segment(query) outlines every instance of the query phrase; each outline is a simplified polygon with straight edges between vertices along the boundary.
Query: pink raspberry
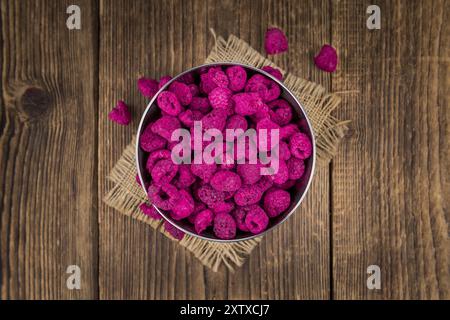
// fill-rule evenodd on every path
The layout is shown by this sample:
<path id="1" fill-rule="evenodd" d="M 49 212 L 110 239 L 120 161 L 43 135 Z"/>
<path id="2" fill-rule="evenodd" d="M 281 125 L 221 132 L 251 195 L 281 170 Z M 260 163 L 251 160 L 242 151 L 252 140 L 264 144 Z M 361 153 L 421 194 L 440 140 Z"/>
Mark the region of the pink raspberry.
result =
<path id="1" fill-rule="evenodd" d="M 279 144 L 279 159 L 287 161 L 285 160 L 287 160 L 291 158 L 291 155 L 289 147 L 287 143 L 283 141 L 280 141 Z"/>
<path id="2" fill-rule="evenodd" d="M 176 81 L 175 81 L 171 83 L 169 87 L 169 91 L 173 93 L 176 97 L 179 102 L 182 106 L 186 106 L 190 104 L 192 100 L 192 95 L 191 90 L 188 85 L 184 83 Z"/>
<path id="3" fill-rule="evenodd" d="M 225 128 L 227 118 L 227 114 L 225 110 L 219 109 L 213 109 L 212 111 L 205 115 L 202 119 L 202 126 L 204 131 L 215 128 L 221 131 Z"/>
<path id="4" fill-rule="evenodd" d="M 261 178 L 254 186 L 260 190 L 261 194 L 263 193 L 272 187 L 274 183 L 270 176 L 264 175 L 266 176 L 262 176 Z"/>
<path id="5" fill-rule="evenodd" d="M 278 125 L 283 126 L 288 124 L 291 122 L 293 114 L 292 109 L 288 102 L 282 99 L 278 99 L 269 103 L 269 107 L 271 108 L 270 113 L 269 111 L 271 120 L 278 124 Z"/>
<path id="6" fill-rule="evenodd" d="M 166 159 L 170 159 L 171 157 L 171 152 L 168 150 L 161 149 L 153 152 L 148 156 L 146 164 L 146 169 L 150 174 L 154 166 L 159 160 Z"/>
<path id="7" fill-rule="evenodd" d="M 278 142 L 279 141 L 274 141 L 272 142 L 271 134 L 271 130 L 279 130 L 280 126 L 274 122 L 267 118 L 264 118 L 257 123 L 256 128 L 257 134 L 258 132 L 258 137 L 260 136 L 260 132 L 262 129 L 266 129 L 266 138 L 267 142 L 266 145 L 262 144 L 259 144 L 259 150 L 262 151 L 267 151 L 272 149 Z"/>
<path id="8" fill-rule="evenodd" d="M 157 99 L 157 103 L 160 109 L 164 111 L 167 115 L 173 116 L 177 116 L 182 110 L 181 104 L 180 103 L 177 97 L 173 92 L 167 91 L 163 91 L 158 95 Z"/>
<path id="9" fill-rule="evenodd" d="M 278 184 L 274 183 L 274 187 L 275 186 L 281 189 L 286 190 L 290 189 L 291 188 L 296 184 L 296 180 L 287 180 L 286 182 L 282 184 Z"/>
<path id="10" fill-rule="evenodd" d="M 179 193 L 176 187 L 167 183 L 160 186 L 152 184 L 148 189 L 147 193 L 149 198 L 155 206 L 163 210 L 171 210 L 179 197 Z"/>
<path id="11" fill-rule="evenodd" d="M 190 169 L 190 166 L 186 164 L 182 164 L 178 166 L 178 178 L 176 183 L 175 184 L 179 189 L 183 189 L 187 188 L 192 185 L 195 181 L 196 179 Z"/>
<path id="12" fill-rule="evenodd" d="M 229 84 L 228 86 L 233 92 L 237 92 L 243 90 L 244 87 L 247 79 L 247 74 L 244 68 L 240 66 L 231 66 L 226 69 L 226 76 L 227 74 L 229 80 Z"/>
<path id="13" fill-rule="evenodd" d="M 293 134 L 300 132 L 299 128 L 294 124 L 293 125 L 292 123 L 285 126 L 280 129 L 280 139 L 286 139 L 290 138 Z"/>
<path id="14" fill-rule="evenodd" d="M 213 229 L 215 235 L 220 239 L 232 239 L 235 237 L 236 233 L 236 224 L 233 218 L 230 214 L 222 213 L 215 215 Z"/>
<path id="15" fill-rule="evenodd" d="M 335 48 L 329 45 L 324 45 L 321 49 L 317 56 L 314 57 L 314 62 L 317 67 L 322 70 L 328 72 L 334 72 L 336 69 L 338 62 L 338 57 Z"/>
<path id="16" fill-rule="evenodd" d="M 166 183 L 170 183 L 170 181 L 174 178 L 178 171 L 178 166 L 170 160 L 168 159 L 162 159 L 164 160 L 159 160 L 154 166 L 151 171 L 151 175 L 153 183 L 156 185 L 160 185 Z"/>
<path id="17" fill-rule="evenodd" d="M 311 141 L 306 134 L 302 133 L 299 132 L 291 136 L 289 142 L 290 149 L 293 156 L 299 159 L 306 159 L 310 157 L 312 153 L 312 146 Z"/>
<path id="18" fill-rule="evenodd" d="M 112 109 L 108 115 L 108 118 L 112 121 L 124 126 L 128 125 L 131 121 L 131 114 L 128 109 L 128 107 L 123 100 L 119 100 L 115 108 Z"/>
<path id="19" fill-rule="evenodd" d="M 142 212 L 147 216 L 155 220 L 161 220 L 162 218 L 162 217 L 158 212 L 153 205 L 147 205 L 146 203 L 142 203 L 139 207 Z"/>
<path id="20" fill-rule="evenodd" d="M 285 161 L 280 159 L 279 161 L 279 165 L 278 172 L 277 172 L 274 174 L 269 176 L 270 178 L 274 183 L 281 184 L 285 183 L 289 178 L 289 173 L 287 165 Z"/>
<path id="21" fill-rule="evenodd" d="M 266 30 L 265 39 L 265 50 L 269 55 L 282 53 L 288 50 L 288 41 L 286 36 L 283 32 L 283 31 L 278 28 L 270 28 Z"/>
<path id="22" fill-rule="evenodd" d="M 157 93 L 159 89 L 159 85 L 157 81 L 153 79 L 150 79 L 142 77 L 143 78 L 138 79 L 138 88 L 142 95 L 150 99 Z"/>
<path id="23" fill-rule="evenodd" d="M 209 102 L 210 100 L 210 105 L 215 109 L 221 109 L 228 110 L 231 104 L 231 100 L 232 94 L 231 90 L 227 88 L 217 87 L 210 92 L 208 96 Z"/>
<path id="24" fill-rule="evenodd" d="M 167 232 L 173 237 L 178 240 L 182 240 L 184 237 L 185 233 L 174 226 L 167 221 L 164 223 L 164 227 Z"/>
<path id="25" fill-rule="evenodd" d="M 243 116 L 251 115 L 257 112 L 263 103 L 260 97 L 257 93 L 249 92 L 251 93 L 245 92 L 247 93 L 241 93 L 235 94 L 232 98 L 235 104 L 235 112 Z"/>
<path id="26" fill-rule="evenodd" d="M 257 123 L 261 120 L 266 118 L 270 118 L 270 110 L 268 106 L 264 103 L 262 104 L 261 104 L 259 108 L 254 114 L 250 116 L 251 120 L 255 123 Z"/>
<path id="27" fill-rule="evenodd" d="M 290 203 L 290 195 L 287 191 L 280 189 L 271 189 L 267 191 L 264 197 L 263 204 L 265 210 L 268 216 L 273 218 L 279 215 L 289 207 Z"/>
<path id="28" fill-rule="evenodd" d="M 247 120 L 246 120 L 244 116 L 237 114 L 230 116 L 227 120 L 225 129 L 242 129 L 243 131 L 247 130 L 248 126 Z"/>
<path id="29" fill-rule="evenodd" d="M 267 93 L 265 99 L 266 102 L 272 101 L 278 98 L 279 98 L 280 94 L 281 94 L 281 90 L 278 84 L 275 82 L 267 78 L 265 83 L 267 88 Z"/>
<path id="30" fill-rule="evenodd" d="M 269 94 L 267 84 L 267 78 L 264 76 L 260 74 L 255 74 L 250 78 L 246 84 L 245 88 L 245 92 L 250 92 L 257 93 L 262 100 L 263 101 L 267 101 L 267 97 Z"/>
<path id="31" fill-rule="evenodd" d="M 212 225 L 213 220 L 214 218 L 214 214 L 211 210 L 207 209 L 206 210 L 200 211 L 196 216 L 194 222 L 194 227 L 197 234 L 201 234 L 205 229 Z"/>
<path id="32" fill-rule="evenodd" d="M 213 211 L 215 214 L 222 213 L 230 213 L 234 208 L 234 204 L 233 202 L 229 202 L 223 201 L 225 202 L 220 202 L 213 205 L 212 207 Z"/>
<path id="33" fill-rule="evenodd" d="M 196 215 L 200 212 L 208 208 L 206 206 L 204 203 L 199 202 L 195 202 L 195 206 L 194 211 L 191 215 L 187 217 L 187 220 L 192 224 L 196 223 L 195 222 Z"/>
<path id="34" fill-rule="evenodd" d="M 194 96 L 190 105 L 190 109 L 194 111 L 199 111 L 203 113 L 204 114 L 208 113 L 211 109 L 208 98 L 204 97 L 198 97 Z"/>
<path id="35" fill-rule="evenodd" d="M 140 146 L 144 151 L 148 152 L 152 152 L 156 150 L 165 148 L 167 141 L 163 138 L 156 134 L 152 132 L 152 124 L 149 124 L 144 130 L 140 136 Z"/>
<path id="36" fill-rule="evenodd" d="M 220 170 L 222 171 L 217 171 L 211 179 L 210 183 L 213 188 L 219 191 L 234 191 L 238 190 L 241 186 L 241 180 L 238 174 L 235 173 L 231 171 L 225 170 Z"/>
<path id="37" fill-rule="evenodd" d="M 160 89 L 171 80 L 172 80 L 172 77 L 168 75 L 166 76 L 164 76 L 159 79 L 159 82 L 158 89 Z"/>
<path id="38" fill-rule="evenodd" d="M 183 123 L 186 127 L 191 127 L 194 125 L 194 121 L 199 121 L 203 118 L 203 114 L 201 112 L 197 111 L 192 111 L 191 109 L 187 109 L 179 114 L 178 117 L 178 118 L 182 124 Z"/>
<path id="39" fill-rule="evenodd" d="M 199 164 L 192 163 L 191 166 L 191 172 L 195 175 L 197 176 L 205 182 L 209 182 L 216 171 L 218 166 L 214 163 L 210 164 L 203 163 Z"/>
<path id="40" fill-rule="evenodd" d="M 186 84 L 191 84 L 195 82 L 194 74 L 193 72 L 189 72 L 184 74 L 178 78 L 179 81 Z"/>
<path id="41" fill-rule="evenodd" d="M 171 217 L 175 220 L 179 220 L 183 219 L 187 217 L 194 212 L 195 204 L 193 199 L 190 193 L 189 193 L 185 190 L 181 189 L 183 190 L 179 190 L 179 195 L 174 204 L 172 210 Z"/>
<path id="42" fill-rule="evenodd" d="M 277 69 L 270 66 L 265 66 L 260 70 L 262 70 L 273 76 L 275 78 L 281 81 L 283 80 L 283 76 L 280 70 Z"/>
<path id="43" fill-rule="evenodd" d="M 199 92 L 199 87 L 195 84 L 189 84 L 189 88 L 191 92 L 192 97 L 198 96 L 200 91 Z"/>
<path id="44" fill-rule="evenodd" d="M 162 117 L 155 121 L 155 122 L 152 127 L 152 131 L 162 137 L 169 141 L 171 141 L 171 136 L 173 131 L 180 128 L 181 126 L 179 121 L 176 117 L 170 116 L 162 116 Z"/>
<path id="45" fill-rule="evenodd" d="M 208 94 L 214 89 L 217 87 L 222 87 L 224 88 L 228 86 L 228 79 L 225 73 L 219 68 L 214 68 L 214 67 L 209 69 L 207 73 L 204 73 L 200 75 L 201 80 L 200 85 L 200 87 L 203 93 Z"/>
<path id="46" fill-rule="evenodd" d="M 212 188 L 210 185 L 207 184 L 202 186 L 197 190 L 197 194 L 200 200 L 204 203 L 209 207 L 212 208 L 218 204 L 224 202 L 225 198 L 225 196 L 224 192 L 218 191 Z"/>
<path id="47" fill-rule="evenodd" d="M 254 205 L 250 207 L 252 207 L 248 212 L 245 218 L 245 224 L 247 228 L 250 232 L 254 234 L 258 234 L 267 229 L 267 227 L 269 223 L 269 218 L 262 208 L 257 205 Z"/>
<path id="48" fill-rule="evenodd" d="M 242 231 L 247 232 L 249 231 L 245 223 L 245 219 L 248 213 L 253 209 L 253 205 L 249 205 L 249 206 L 238 207 L 232 212 L 232 216 L 233 216 L 236 222 L 237 228 Z"/>
<path id="49" fill-rule="evenodd" d="M 255 188 L 255 185 L 242 185 L 240 189 L 236 191 L 234 195 L 234 199 L 236 204 L 240 206 L 244 206 L 248 205 L 255 204 L 260 201 L 261 197 L 262 197 L 262 193 L 261 189 L 257 188 Z"/>
<path id="50" fill-rule="evenodd" d="M 237 167 L 237 172 L 241 178 L 243 183 L 246 184 L 253 184 L 257 182 L 261 177 L 261 173 L 260 172 L 261 166 L 259 163 L 255 164 L 244 163 L 246 164 L 239 164 Z"/>
<path id="51" fill-rule="evenodd" d="M 300 179 L 303 176 L 305 169 L 304 161 L 293 157 L 286 161 L 289 174 L 289 179 L 294 180 Z"/>

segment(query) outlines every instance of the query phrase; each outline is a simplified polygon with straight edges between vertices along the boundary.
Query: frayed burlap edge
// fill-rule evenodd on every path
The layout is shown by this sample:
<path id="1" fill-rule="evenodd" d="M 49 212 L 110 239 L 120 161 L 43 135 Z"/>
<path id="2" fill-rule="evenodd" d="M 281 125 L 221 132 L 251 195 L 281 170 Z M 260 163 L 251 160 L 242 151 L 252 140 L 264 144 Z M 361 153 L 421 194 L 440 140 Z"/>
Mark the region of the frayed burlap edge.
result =
<path id="1" fill-rule="evenodd" d="M 188 235 L 181 240 L 174 239 L 163 229 L 163 220 L 155 220 L 147 216 L 140 211 L 139 205 L 148 200 L 143 190 L 136 181 L 135 150 L 135 145 L 136 141 L 134 137 L 133 140 L 125 149 L 121 157 L 112 170 L 108 178 L 114 185 L 104 198 L 103 200 L 106 204 L 124 214 L 138 220 L 148 224 L 155 229 L 161 232 L 172 240 L 177 242 L 191 252 L 199 259 L 201 263 L 216 272 L 217 272 L 222 262 L 229 270 L 233 271 L 235 267 L 239 267 L 244 263 L 246 258 L 257 245 L 261 241 L 261 237 L 245 241 L 230 244 L 207 241 Z"/>
<path id="2" fill-rule="evenodd" d="M 317 161 L 319 165 L 327 165 L 336 151 L 340 141 L 344 135 L 347 121 L 340 121 L 330 114 L 339 106 L 341 100 L 339 96 L 332 94 L 326 92 L 325 88 L 320 85 L 298 77 L 282 70 L 271 61 L 263 56 L 244 41 L 233 35 L 229 36 L 228 41 L 221 37 L 217 37 L 212 29 L 211 31 L 215 39 L 215 45 L 212 51 L 206 60 L 206 63 L 219 62 L 236 62 L 254 66 L 260 68 L 268 65 L 280 69 L 284 76 L 284 83 L 298 99 L 304 108 L 313 127 L 315 136 Z"/>
<path id="3" fill-rule="evenodd" d="M 139 210 L 139 204 L 148 201 L 145 193 L 135 180 L 136 173 L 135 160 L 135 139 L 126 148 L 108 177 L 114 184 L 112 188 L 103 199 L 105 203 L 126 215 L 148 224 L 188 250 L 205 266 L 217 272 L 222 263 L 231 271 L 236 267 L 240 267 L 245 261 L 247 257 L 258 244 L 262 237 L 240 242 L 225 244 L 202 240 L 198 238 L 187 235 L 180 241 L 170 236 L 163 228 L 163 221 L 151 219 Z M 317 84 L 286 73 L 272 62 L 264 57 L 245 42 L 235 36 L 231 35 L 227 41 L 220 37 L 216 37 L 213 31 L 216 42 L 215 46 L 205 62 L 238 62 L 259 67 L 270 65 L 281 70 L 284 75 L 284 84 L 292 91 L 302 104 L 314 129 L 317 149 L 317 156 L 318 164 L 327 164 L 336 151 L 339 142 L 345 131 L 345 122 L 340 121 L 330 114 L 337 108 L 341 99 L 336 95 L 327 93 L 323 87 Z"/>

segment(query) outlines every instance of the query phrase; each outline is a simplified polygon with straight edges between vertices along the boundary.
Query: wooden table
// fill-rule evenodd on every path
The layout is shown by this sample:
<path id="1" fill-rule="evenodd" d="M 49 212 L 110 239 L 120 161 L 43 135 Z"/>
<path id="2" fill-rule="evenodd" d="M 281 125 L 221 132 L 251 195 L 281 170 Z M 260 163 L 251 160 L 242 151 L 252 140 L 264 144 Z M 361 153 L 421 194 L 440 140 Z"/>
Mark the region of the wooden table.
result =
<path id="1" fill-rule="evenodd" d="M 294 1 L 109 1 L 33 1 L 1 0 L 1 40 L 0 165 L 1 299 L 78 298 L 125 299 L 349 299 L 450 299 L 448 220 L 449 216 L 449 150 L 450 44 L 450 1 Z M 351 119 L 350 129 L 337 154 L 328 167 L 318 170 L 311 189 L 302 207 L 289 221 L 267 236 L 241 269 L 233 273 L 225 271 L 214 273 L 205 268 L 190 254 L 147 226 L 112 210 L 102 202 L 102 197 L 111 186 L 105 178 L 136 130 L 138 120 L 147 103 L 136 88 L 136 79 L 142 75 L 154 77 L 177 73 L 203 62 L 214 43 L 210 28 L 223 37 L 234 33 L 262 52 L 264 35 L 267 25 L 278 25 L 288 34 L 290 47 L 288 53 L 275 57 L 275 62 L 300 76 L 320 83 L 330 91 L 341 92 L 342 106 L 336 114 L 340 119 Z M 314 66 L 312 58 L 324 43 L 331 43 L 339 51 L 340 63 L 336 73 L 323 73 Z M 107 121 L 107 115 L 118 99 L 125 99 L 132 107 L 134 120 L 131 126 L 122 127 Z M 81 290 L 67 290 L 66 267 L 77 264 L 81 269 Z M 68 30 L 66 9 L 72 3 L 81 7 L 81 30 Z M 366 7 L 376 3 L 381 9 L 381 30 L 368 30 Z M 368 265 L 378 265 L 381 269 L 381 290 L 369 290 L 366 285 Z"/>

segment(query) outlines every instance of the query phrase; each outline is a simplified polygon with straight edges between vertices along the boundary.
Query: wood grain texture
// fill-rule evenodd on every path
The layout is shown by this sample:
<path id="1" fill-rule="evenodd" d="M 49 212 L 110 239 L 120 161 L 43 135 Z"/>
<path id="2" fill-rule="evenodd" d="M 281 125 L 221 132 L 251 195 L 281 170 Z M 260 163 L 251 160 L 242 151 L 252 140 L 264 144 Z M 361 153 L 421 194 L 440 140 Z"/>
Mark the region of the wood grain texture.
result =
<path id="1" fill-rule="evenodd" d="M 333 44 L 338 48 L 341 60 L 339 70 L 332 78 L 333 91 L 356 90 L 346 95 L 339 116 L 353 120 L 351 133 L 333 162 L 332 182 L 333 208 L 333 277 L 334 297 L 340 299 L 450 299 L 448 222 L 449 216 L 449 94 L 450 30 L 447 21 L 450 14 L 450 3 L 446 1 L 378 1 L 381 11 L 382 23 L 381 30 L 369 31 L 365 26 L 367 16 L 365 10 L 370 2 L 337 1 L 332 4 Z M 367 290 L 366 285 L 366 268 L 372 264 L 380 265 L 382 278 L 381 290 Z"/>
<path id="2" fill-rule="evenodd" d="M 294 2 L 264 1 L 135 1 L 130 5 L 122 2 L 102 1 L 100 8 L 100 71 L 99 192 L 104 194 L 109 186 L 104 177 L 116 162 L 137 126 L 137 121 L 128 128 L 119 127 L 106 121 L 106 115 L 113 102 L 120 98 L 126 99 L 132 107 L 137 119 L 146 106 L 145 100 L 140 97 L 135 85 L 136 78 L 142 74 L 156 78 L 167 73 L 174 75 L 185 69 L 202 63 L 215 43 L 208 29 L 213 28 L 218 35 L 236 34 L 262 52 L 264 33 L 269 24 L 276 24 L 286 29 L 298 49 L 292 58 L 283 57 L 276 60 L 285 68 L 304 71 L 303 76 L 325 81 L 325 85 L 329 85 L 329 78 L 316 71 L 307 61 L 313 45 L 317 47 L 330 36 L 329 24 L 325 22 L 328 16 L 328 1 L 317 9 L 318 2 L 307 2 L 307 8 L 298 6 Z M 323 169 L 318 174 L 308 199 L 293 219 L 269 235 L 251 256 L 243 268 L 231 273 L 224 270 L 216 274 L 205 268 L 187 252 L 148 227 L 121 215 L 99 202 L 100 213 L 100 298 L 106 298 L 187 299 L 290 298 L 320 298 L 325 299 L 329 297 L 329 198 L 328 169 Z M 300 19 L 314 25 L 316 31 L 305 39 L 295 32 Z"/>
<path id="3" fill-rule="evenodd" d="M 448 220 L 450 191 L 449 166 L 450 28 L 446 20 L 450 15 L 450 3 L 446 1 L 379 1 L 383 29 L 369 32 L 366 27 L 368 1 L 346 0 L 193 0 L 77 1 L 82 13 L 82 31 L 69 31 L 65 26 L 69 1 L 31 0 L 1 0 L 1 25 L 0 177 L 0 299 L 7 299 L 309 299 L 450 299 Z M 342 92 L 343 102 L 337 117 L 352 120 L 350 131 L 329 167 L 318 170 L 308 195 L 298 212 L 279 228 L 268 234 L 241 269 L 233 273 L 222 270 L 216 274 L 205 268 L 189 253 L 146 225 L 124 216 L 103 204 L 102 199 L 111 186 L 106 177 L 135 132 L 141 114 L 148 103 L 136 89 L 136 79 L 143 75 L 156 78 L 168 74 L 173 75 L 203 62 L 215 43 L 209 29 L 224 37 L 235 34 L 263 53 L 264 32 L 269 25 L 280 26 L 289 35 L 289 53 L 274 57 L 274 61 L 285 69 L 323 85 L 327 90 Z M 331 75 L 318 70 L 311 61 L 323 43 L 332 43 L 337 49 L 341 60 L 337 72 Z M 107 114 L 119 98 L 125 100 L 131 108 L 134 121 L 128 128 L 107 121 Z M 82 290 L 67 290 L 65 269 L 72 264 L 80 265 L 82 272 Z M 368 290 L 366 268 L 372 264 L 380 265 L 382 274 L 382 290 Z"/>
<path id="4" fill-rule="evenodd" d="M 88 1 L 77 1 L 83 13 L 82 31 L 69 31 L 66 27 L 68 1 L 1 1 L 2 55 L 2 87 L 0 145 L 0 197 L 1 299 L 48 299 L 97 298 L 97 225 L 96 158 L 97 76 L 95 64 L 97 38 L 96 5 Z M 81 269 L 81 290 L 68 290 L 66 286 L 66 268 L 70 265 L 78 265 Z"/>

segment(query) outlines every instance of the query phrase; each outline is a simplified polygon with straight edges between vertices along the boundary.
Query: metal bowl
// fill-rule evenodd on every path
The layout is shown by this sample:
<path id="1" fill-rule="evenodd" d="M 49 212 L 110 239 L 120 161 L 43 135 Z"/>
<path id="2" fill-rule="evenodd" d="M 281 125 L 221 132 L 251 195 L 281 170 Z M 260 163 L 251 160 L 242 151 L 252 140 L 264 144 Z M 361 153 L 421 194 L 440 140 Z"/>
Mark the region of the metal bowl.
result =
<path id="1" fill-rule="evenodd" d="M 139 142 L 140 135 L 147 124 L 155 119 L 159 114 L 159 109 L 155 102 L 157 97 L 162 91 L 166 90 L 171 83 L 184 75 L 197 70 L 201 68 L 215 66 L 226 66 L 239 65 L 243 67 L 254 74 L 259 73 L 275 81 L 281 87 L 281 97 L 289 102 L 295 111 L 294 120 L 302 119 L 306 119 L 307 129 L 304 133 L 308 135 L 311 140 L 313 147 L 313 152 L 311 157 L 305 161 L 305 171 L 302 178 L 291 190 L 291 199 L 293 200 L 290 206 L 286 211 L 275 218 L 270 219 L 268 228 L 262 233 L 255 235 L 238 231 L 235 239 L 225 240 L 216 238 L 210 230 L 201 235 L 196 234 L 191 224 L 186 222 L 173 220 L 167 212 L 155 207 L 164 219 L 180 230 L 192 236 L 211 241 L 222 242 L 232 242 L 248 240 L 262 235 L 270 231 L 283 222 L 294 213 L 304 198 L 310 186 L 315 168 L 316 147 L 312 128 L 306 113 L 300 103 L 296 98 L 284 84 L 269 74 L 257 68 L 250 66 L 238 63 L 221 62 L 217 63 L 206 64 L 192 68 L 178 75 L 162 87 L 152 99 L 149 103 L 141 119 L 137 132 L 136 155 L 136 163 L 140 180 L 144 182 L 149 182 L 147 176 L 145 167 L 146 161 L 145 152 L 140 149 Z M 145 183 L 142 183 L 144 190 L 147 193 L 144 187 Z"/>

